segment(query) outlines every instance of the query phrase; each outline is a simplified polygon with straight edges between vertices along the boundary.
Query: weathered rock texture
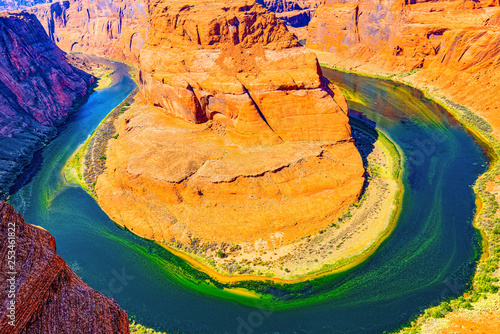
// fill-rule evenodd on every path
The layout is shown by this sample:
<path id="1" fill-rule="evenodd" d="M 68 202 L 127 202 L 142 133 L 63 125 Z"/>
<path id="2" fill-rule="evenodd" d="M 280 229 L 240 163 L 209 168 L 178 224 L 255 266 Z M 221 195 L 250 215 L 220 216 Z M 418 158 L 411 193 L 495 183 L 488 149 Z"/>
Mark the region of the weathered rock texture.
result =
<path id="1" fill-rule="evenodd" d="M 273 241 L 285 244 L 314 233 L 334 222 L 359 196 L 362 188 L 364 171 L 359 153 L 351 141 L 318 143 L 284 143 L 273 146 L 242 147 L 234 145 L 224 134 L 224 128 L 206 124 L 193 124 L 166 114 L 159 108 L 134 105 L 115 123 L 119 137 L 109 142 L 108 146 L 105 172 L 97 180 L 96 190 L 99 204 L 113 220 L 144 237 L 168 243 L 177 241 L 193 250 L 200 250 L 212 244 L 238 244 L 261 250 L 273 247 Z"/>
<path id="2" fill-rule="evenodd" d="M 404 79 L 420 87 L 432 90 L 435 89 L 449 98 L 474 110 L 489 121 L 498 133 L 500 126 L 500 100 L 498 96 L 500 73 L 500 29 L 499 20 L 500 14 L 497 1 L 453 2 L 449 1 L 415 2 L 389 0 L 380 2 L 368 0 L 346 2 L 327 0 L 321 4 L 309 26 L 309 38 L 306 46 L 314 49 L 331 53 L 330 63 L 351 69 L 378 74 L 398 73 L 413 71 L 418 72 Z"/>
<path id="3" fill-rule="evenodd" d="M 271 243 L 278 236 L 284 244 L 318 231 L 332 222 L 358 198 L 362 189 L 364 172 L 360 156 L 353 144 L 347 114 L 347 105 L 338 88 L 332 85 L 323 77 L 315 55 L 300 48 L 296 38 L 276 16 L 253 2 L 243 1 L 205 3 L 200 0 L 184 1 L 160 1 L 150 5 L 150 34 L 140 54 L 140 89 L 145 106 L 133 105 L 115 124 L 119 137 L 109 142 L 105 172 L 97 179 L 96 192 L 101 206 L 115 221 L 142 236 L 164 242 L 179 242 L 195 250 L 214 244 L 230 243 L 258 247 Z"/>
<path id="4" fill-rule="evenodd" d="M 107 0 L 103 1 L 81 0 L 67 0 L 27 9 L 37 16 L 52 40 L 63 50 L 67 52 L 80 52 L 93 54 L 132 63 L 137 63 L 139 52 L 142 47 L 147 36 L 147 15 L 148 9 L 146 0 L 119 0 L 115 1 Z"/>
<path id="5" fill-rule="evenodd" d="M 55 241 L 49 232 L 26 223 L 21 215 L 17 214 L 12 206 L 0 201 L 0 256 L 2 267 L 0 274 L 0 281 L 2 285 L 0 292 L 0 333 L 22 333 L 50 334 L 57 333 L 129 333 L 127 313 L 112 299 L 102 295 L 88 286 L 70 269 L 62 258 L 57 254 Z M 10 291 L 10 284 L 7 280 L 11 276 L 7 273 L 12 271 L 9 267 L 9 233 L 13 237 L 15 248 L 15 296 L 15 327 L 8 324 L 10 320 L 7 308 L 10 303 L 8 295 Z"/>
<path id="6" fill-rule="evenodd" d="M 13 14 L 0 14 L 0 94 L 0 190 L 5 192 L 21 170 L 31 159 L 34 152 L 57 133 L 56 126 L 65 120 L 74 104 L 84 99 L 94 78 L 80 70 L 69 65 L 64 54 L 49 38 L 35 16 L 27 13 Z"/>
<path id="7" fill-rule="evenodd" d="M 351 138 L 347 115 L 347 106 L 341 92 L 323 77 L 315 55 L 298 47 L 298 42 L 294 35 L 289 33 L 284 23 L 259 5 L 241 1 L 234 2 L 229 6 L 222 2 L 205 5 L 203 1 L 168 1 L 157 4 L 151 14 L 151 33 L 140 55 L 140 81 L 141 91 L 146 103 L 164 108 L 165 112 L 195 123 L 200 123 L 210 120 L 225 124 L 232 139 L 242 145 L 269 145 L 289 141 L 319 140 L 326 141 L 347 141 Z"/>

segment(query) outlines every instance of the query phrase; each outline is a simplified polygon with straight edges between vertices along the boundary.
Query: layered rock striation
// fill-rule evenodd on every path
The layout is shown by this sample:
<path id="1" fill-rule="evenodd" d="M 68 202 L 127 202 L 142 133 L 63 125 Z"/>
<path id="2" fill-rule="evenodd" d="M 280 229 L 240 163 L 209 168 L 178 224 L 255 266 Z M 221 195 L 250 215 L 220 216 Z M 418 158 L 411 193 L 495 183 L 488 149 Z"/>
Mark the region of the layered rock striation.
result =
<path id="1" fill-rule="evenodd" d="M 148 29 L 147 20 L 148 6 L 146 0 L 129 1 L 131 0 L 105 1 L 74 0 L 67 0 L 63 1 L 56 1 L 50 4 L 26 9 L 36 15 L 46 30 L 51 39 L 63 50 L 67 52 L 78 52 L 94 54 L 112 59 L 124 61 L 131 63 L 137 63 L 139 53 L 146 39 Z"/>
<path id="2" fill-rule="evenodd" d="M 132 105 L 115 123 L 118 136 L 109 142 L 106 157 L 106 169 L 98 179 L 95 188 L 99 203 L 112 219 L 140 235 L 167 244 L 181 245 L 195 252 L 230 244 L 247 247 L 249 251 L 273 248 L 274 243 L 289 244 L 330 224 L 358 198 L 362 190 L 364 170 L 360 156 L 352 141 L 345 100 L 338 89 L 323 78 L 315 54 L 304 51 L 282 21 L 259 5 L 249 1 L 213 2 L 191 1 L 161 1 L 151 4 L 149 37 L 140 53 L 139 80 L 143 105 Z"/>
<path id="3" fill-rule="evenodd" d="M 318 140 L 323 141 L 348 141 L 350 137 L 347 114 L 347 105 L 339 90 L 323 77 L 315 55 L 300 48 L 294 35 L 289 33 L 284 23 L 257 4 L 250 5 L 246 2 L 234 2 L 229 6 L 222 2 L 206 5 L 201 1 L 171 1 L 157 5 L 151 15 L 151 34 L 140 54 L 140 90 L 147 104 L 160 107 L 167 113 L 194 123 L 201 123 L 211 120 L 225 125 L 234 141 L 242 145 L 270 145 L 288 141 Z"/>
<path id="4" fill-rule="evenodd" d="M 106 297 L 89 287 L 74 273 L 57 253 L 55 240 L 50 233 L 43 229 L 26 223 L 21 215 L 17 214 L 11 206 L 0 200 L 0 256 L 2 267 L 0 274 L 0 281 L 2 285 L 0 292 L 0 333 L 24 333 L 50 334 L 57 333 L 129 333 L 128 316 L 113 299 Z M 9 323 L 13 319 L 10 315 L 15 313 L 14 327 Z M 10 305 L 15 294 L 14 308 Z"/>
<path id="5" fill-rule="evenodd" d="M 277 13 L 279 18 L 286 22 L 290 26 L 296 28 L 304 27 L 308 25 L 316 9 L 320 2 L 319 0 L 260 0 L 259 2 L 269 11 Z"/>
<path id="6" fill-rule="evenodd" d="M 499 59 L 500 31 L 499 21 L 500 9 L 496 1 L 420 1 L 412 2 L 396 0 L 382 1 L 344 1 L 326 0 L 319 7 L 309 26 L 307 47 L 321 51 L 329 52 L 331 56 L 325 56 L 329 63 L 350 69 L 377 74 L 414 74 L 404 79 L 417 86 L 430 90 L 436 90 L 454 101 L 466 106 L 480 114 L 492 125 L 497 133 L 500 128 L 500 101 L 497 97 L 500 63 Z"/>
<path id="7" fill-rule="evenodd" d="M 49 3 L 53 1 L 51 0 L 3 0 L 0 4 L 0 11 L 10 11 L 22 9 L 30 7 L 41 4 Z"/>
<path id="8" fill-rule="evenodd" d="M 58 125 L 64 121 L 75 105 L 82 102 L 86 97 L 90 87 L 94 81 L 93 77 L 69 65 L 64 54 L 48 37 L 43 28 L 34 15 L 24 13 L 12 14 L 2 13 L 0 17 L 0 64 L 2 70 L 0 74 L 0 189 L 5 194 L 12 183 L 24 166 L 31 160 L 33 153 L 56 134 Z"/>

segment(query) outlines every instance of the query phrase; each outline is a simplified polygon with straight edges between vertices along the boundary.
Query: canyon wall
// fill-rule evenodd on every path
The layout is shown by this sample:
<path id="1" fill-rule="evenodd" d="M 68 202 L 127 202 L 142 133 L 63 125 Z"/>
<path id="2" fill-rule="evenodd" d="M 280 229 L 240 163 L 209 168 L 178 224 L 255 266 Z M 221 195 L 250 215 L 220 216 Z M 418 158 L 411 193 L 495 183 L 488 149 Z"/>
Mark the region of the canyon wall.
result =
<path id="1" fill-rule="evenodd" d="M 315 11 L 321 0 L 259 0 L 258 2 L 271 12 L 275 12 L 279 18 L 286 22 L 290 26 L 295 28 L 304 27 L 308 25 Z"/>
<path id="2" fill-rule="evenodd" d="M 21 215 L 17 214 L 11 206 L 0 200 L 0 256 L 2 267 L 0 274 L 0 281 L 2 285 L 0 292 L 0 332 L 13 334 L 22 333 L 50 334 L 57 333 L 129 333 L 129 325 L 127 313 L 121 309 L 113 299 L 107 297 L 90 288 L 74 273 L 57 253 L 55 240 L 50 233 L 43 229 L 26 223 Z M 13 308 L 15 311 L 15 326 L 11 326 L 10 321 Z M 15 305 L 11 306 L 12 297 L 11 293 L 15 293 Z M 12 274 L 15 278 L 15 284 L 10 280 Z M 11 257 L 13 253 L 8 252 L 15 250 L 15 256 Z"/>
<path id="3" fill-rule="evenodd" d="M 2 0 L 0 3 L 0 11 L 10 11 L 28 8 L 36 5 L 48 3 L 52 2 L 54 0 Z"/>
<path id="4" fill-rule="evenodd" d="M 225 244 L 244 245 L 249 249 L 268 249 L 279 239 L 282 244 L 292 243 L 329 225 L 359 198 L 365 175 L 361 158 L 352 141 L 345 100 L 339 90 L 323 77 L 315 55 L 300 47 L 297 39 L 277 17 L 259 5 L 249 1 L 217 2 L 206 3 L 200 0 L 183 1 L 159 1 L 150 4 L 150 29 L 148 38 L 140 53 L 139 80 L 143 105 L 132 105 L 115 123 L 118 136 L 108 143 L 105 172 L 99 177 L 95 188 L 100 205 L 113 220 L 142 236 L 168 244 L 177 244 L 202 253 Z"/>
<path id="5" fill-rule="evenodd" d="M 132 1 L 128 0 L 108 1 L 74 0 L 68 0 L 26 9 L 36 15 L 46 30 L 51 39 L 63 50 L 67 52 L 78 52 L 87 53 L 137 64 L 139 52 L 142 47 L 147 36 L 147 18 L 148 6 L 146 0 L 140 0 Z"/>
<path id="6" fill-rule="evenodd" d="M 500 34 L 498 1 L 402 1 L 398 0 L 374 1 L 346 1 L 324 0 L 318 9 L 308 28 L 308 36 L 307 47 L 330 53 L 324 55 L 325 62 L 349 69 L 381 75 L 404 73 L 411 74 L 403 79 L 418 87 L 443 94 L 454 101 L 469 107 L 487 120 L 493 127 L 497 136 L 500 129 L 500 101 L 497 94 L 500 75 L 500 61 L 499 56 Z"/>
<path id="7" fill-rule="evenodd" d="M 0 75 L 0 190 L 5 194 L 9 187 L 25 165 L 31 160 L 34 152 L 55 135 L 57 131 L 56 126 L 64 121 L 74 106 L 84 100 L 93 81 L 93 77 L 69 65 L 63 52 L 51 41 L 34 15 L 24 13 L 12 14 L 2 13 L 0 17 L 0 64 L 1 70 Z"/>
<path id="8" fill-rule="evenodd" d="M 212 119 L 227 126 L 234 140 L 243 145 L 276 144 L 285 141 L 322 140 L 327 141 L 345 141 L 350 139 L 346 105 L 340 92 L 323 77 L 315 55 L 300 48 L 297 39 L 287 29 L 284 23 L 259 5 L 245 2 L 234 2 L 229 6 L 222 2 L 204 5 L 202 1 L 185 1 L 159 2 L 151 14 L 150 24 L 152 32 L 140 54 L 140 90 L 146 103 L 163 108 L 165 112 L 198 124 Z"/>

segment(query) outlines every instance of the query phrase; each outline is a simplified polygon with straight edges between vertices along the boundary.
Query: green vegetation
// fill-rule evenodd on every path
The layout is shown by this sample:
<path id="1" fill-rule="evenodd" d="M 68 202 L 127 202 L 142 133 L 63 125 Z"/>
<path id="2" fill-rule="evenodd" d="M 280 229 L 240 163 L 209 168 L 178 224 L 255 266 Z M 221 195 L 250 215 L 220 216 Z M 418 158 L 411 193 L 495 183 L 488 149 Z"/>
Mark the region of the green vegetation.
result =
<path id="1" fill-rule="evenodd" d="M 85 178 L 83 174 L 83 170 L 82 163 L 89 144 L 92 137 L 91 135 L 87 140 L 73 155 L 68 161 L 65 166 L 63 170 L 66 182 L 70 184 L 78 185 L 84 189 L 88 193 L 95 198 L 88 185 L 85 181 Z"/>
<path id="2" fill-rule="evenodd" d="M 493 137 L 491 125 L 467 107 L 454 102 L 443 96 L 438 96 L 432 93 L 427 89 L 423 89 L 426 98 L 437 103 L 450 112 L 481 144 L 487 153 L 491 162 L 489 170 L 478 179 L 474 187 L 475 192 L 481 204 L 474 220 L 475 227 L 481 231 L 483 242 L 483 250 L 477 252 L 483 252 L 483 256 L 478 264 L 478 269 L 471 283 L 471 288 L 458 298 L 447 302 L 443 302 L 439 305 L 428 309 L 415 319 L 394 333 L 407 334 L 419 333 L 423 322 L 430 318 L 443 318 L 447 313 L 455 311 L 474 308 L 474 303 L 483 298 L 487 298 L 488 294 L 498 293 L 499 287 L 498 278 L 492 276 L 493 272 L 499 268 L 500 258 L 500 218 L 498 218 L 500 205 L 495 195 L 486 189 L 487 184 L 500 178 L 500 165 L 497 160 L 500 155 L 500 142 Z M 376 75 L 353 71 L 327 64 L 321 63 L 321 66 L 346 73 L 351 73 L 384 80 L 391 80 L 411 87 L 411 82 L 400 80 L 419 71 L 415 70 L 410 72 L 385 75 Z M 372 173 L 378 173 L 378 169 L 372 169 Z"/>
<path id="3" fill-rule="evenodd" d="M 493 272 L 499 268 L 500 260 L 500 218 L 498 218 L 500 205 L 495 195 L 487 189 L 487 185 L 500 178 L 500 165 L 498 159 L 500 155 L 500 141 L 493 137 L 491 125 L 482 118 L 468 108 L 454 102 L 443 96 L 436 95 L 427 90 L 423 90 L 426 98 L 437 103 L 449 112 L 473 135 L 483 148 L 489 157 L 490 163 L 489 170 L 479 177 L 474 186 L 474 190 L 480 204 L 474 220 L 474 225 L 480 233 L 483 241 L 482 250 L 476 250 L 483 255 L 478 262 L 476 273 L 471 282 L 471 288 L 458 298 L 448 301 L 449 307 L 442 304 L 428 309 L 415 320 L 397 332 L 401 334 L 411 334 L 419 332 L 423 322 L 430 318 L 440 318 L 453 311 L 474 309 L 474 303 L 483 298 L 488 298 L 488 294 L 496 294 L 499 290 L 498 278 L 493 276 Z"/>
<path id="4" fill-rule="evenodd" d="M 146 327 L 139 324 L 136 324 L 135 321 L 132 321 L 129 326 L 131 334 L 168 334 L 164 332 L 157 332 L 152 329 L 146 328 Z"/>

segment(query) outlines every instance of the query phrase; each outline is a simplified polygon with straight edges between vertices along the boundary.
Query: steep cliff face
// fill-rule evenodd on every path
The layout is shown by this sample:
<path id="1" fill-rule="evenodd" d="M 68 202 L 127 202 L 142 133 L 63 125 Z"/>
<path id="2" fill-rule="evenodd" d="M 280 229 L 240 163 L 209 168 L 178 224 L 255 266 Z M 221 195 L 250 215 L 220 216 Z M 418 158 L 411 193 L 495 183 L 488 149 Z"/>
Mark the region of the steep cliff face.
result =
<path id="1" fill-rule="evenodd" d="M 258 3 L 263 5 L 269 11 L 277 13 L 277 17 L 281 19 L 291 27 L 296 28 L 307 27 L 315 11 L 321 0 L 259 0 Z"/>
<path id="2" fill-rule="evenodd" d="M 17 214 L 12 206 L 0 201 L 0 256 L 2 267 L 0 274 L 2 285 L 0 292 L 0 333 L 24 333 L 50 334 L 59 333 L 129 333 L 127 313 L 112 299 L 104 296 L 89 287 L 67 266 L 65 262 L 56 252 L 56 242 L 49 232 L 26 223 L 21 215 Z M 9 324 L 15 315 L 14 326 Z M 15 299 L 15 304 L 10 303 Z"/>
<path id="3" fill-rule="evenodd" d="M 132 63 L 137 63 L 139 52 L 142 47 L 147 36 L 147 0 L 132 1 L 128 0 L 108 1 L 72 0 L 54 2 L 50 4 L 27 9 L 28 11 L 36 15 L 53 41 L 63 50 L 67 52 L 77 52 L 90 53 L 118 60 L 122 60 Z"/>
<path id="4" fill-rule="evenodd" d="M 422 1 L 412 2 L 397 0 L 373 1 L 369 0 L 359 1 L 348 1 L 326 0 L 321 4 L 309 26 L 309 38 L 306 46 L 311 48 L 334 53 L 341 57 L 362 63 L 366 62 L 376 64 L 383 70 L 395 72 L 408 71 L 424 67 L 424 62 L 429 63 L 436 58 L 442 43 L 444 33 L 448 31 L 466 30 L 472 27 L 484 29 L 486 20 L 498 9 L 488 7 L 488 3 L 474 2 L 474 6 L 468 6 L 466 2 L 435 1 L 431 2 Z"/>
<path id="5" fill-rule="evenodd" d="M 307 46 L 314 49 L 340 54 L 345 53 L 359 58 L 368 57 L 377 57 L 381 63 L 388 57 L 392 59 L 387 61 L 392 66 L 399 66 L 399 61 L 395 65 L 395 60 L 391 58 L 393 51 L 398 52 L 396 38 L 403 37 L 402 21 L 406 12 L 404 3 L 392 0 L 374 1 L 367 0 L 361 1 L 348 0 L 344 2 L 335 0 L 324 0 L 319 7 L 309 26 Z M 402 66 L 411 66 L 405 64 Z"/>
<path id="6" fill-rule="evenodd" d="M 89 75 L 69 65 L 64 54 L 48 37 L 35 16 L 26 13 L 14 14 L 5 14 L 0 14 L 0 82 L 0 190 L 5 191 L 18 174 L 25 164 L 31 160 L 32 155 L 42 144 L 55 135 L 57 125 L 64 121 L 70 112 L 74 103 L 83 99 L 87 94 L 89 88 L 94 79 Z"/>
<path id="7" fill-rule="evenodd" d="M 308 9 L 317 7 L 317 4 L 320 2 L 317 0 L 259 0 L 258 3 L 263 5 L 267 9 L 272 12 L 278 13 L 289 12 Z"/>
<path id="8" fill-rule="evenodd" d="M 399 73 L 412 71 L 417 72 L 405 79 L 422 88 L 439 91 L 455 101 L 475 110 L 491 124 L 498 135 L 500 128 L 500 102 L 497 97 L 498 83 L 500 76 L 500 63 L 498 58 L 500 41 L 499 10 L 495 1 L 458 2 L 444 1 L 427 2 L 387 1 L 382 2 L 366 0 L 358 2 L 344 2 L 327 0 L 321 4 L 309 26 L 309 38 L 306 46 L 317 50 L 330 52 L 325 59 L 331 64 L 377 74 Z"/>
<path id="9" fill-rule="evenodd" d="M 195 123 L 213 120 L 227 126 L 234 140 L 243 145 L 276 144 L 285 141 L 320 140 L 345 141 L 350 139 L 346 106 L 340 91 L 323 78 L 314 54 L 297 47 L 298 42 L 293 34 L 289 33 L 284 23 L 258 5 L 242 1 L 233 3 L 229 6 L 222 2 L 204 5 L 202 1 L 169 1 L 157 5 L 151 15 L 151 28 L 153 32 L 140 54 L 140 77 L 141 93 L 150 105 L 162 107 L 165 112 Z"/>
<path id="10" fill-rule="evenodd" d="M 142 236 L 166 243 L 175 242 L 198 249 L 226 243 L 243 244 L 252 249 L 271 244 L 278 235 L 285 245 L 314 232 L 331 223 L 359 197 L 362 188 L 364 172 L 360 156 L 352 142 L 345 101 L 338 88 L 332 85 L 323 77 L 315 56 L 299 47 L 297 39 L 274 14 L 249 1 L 213 2 L 191 1 L 160 1 L 150 6 L 150 34 L 140 54 L 140 90 L 146 106 L 133 105 L 115 124 L 119 136 L 108 143 L 106 170 L 97 180 L 96 191 L 101 206 L 115 221 Z"/>

